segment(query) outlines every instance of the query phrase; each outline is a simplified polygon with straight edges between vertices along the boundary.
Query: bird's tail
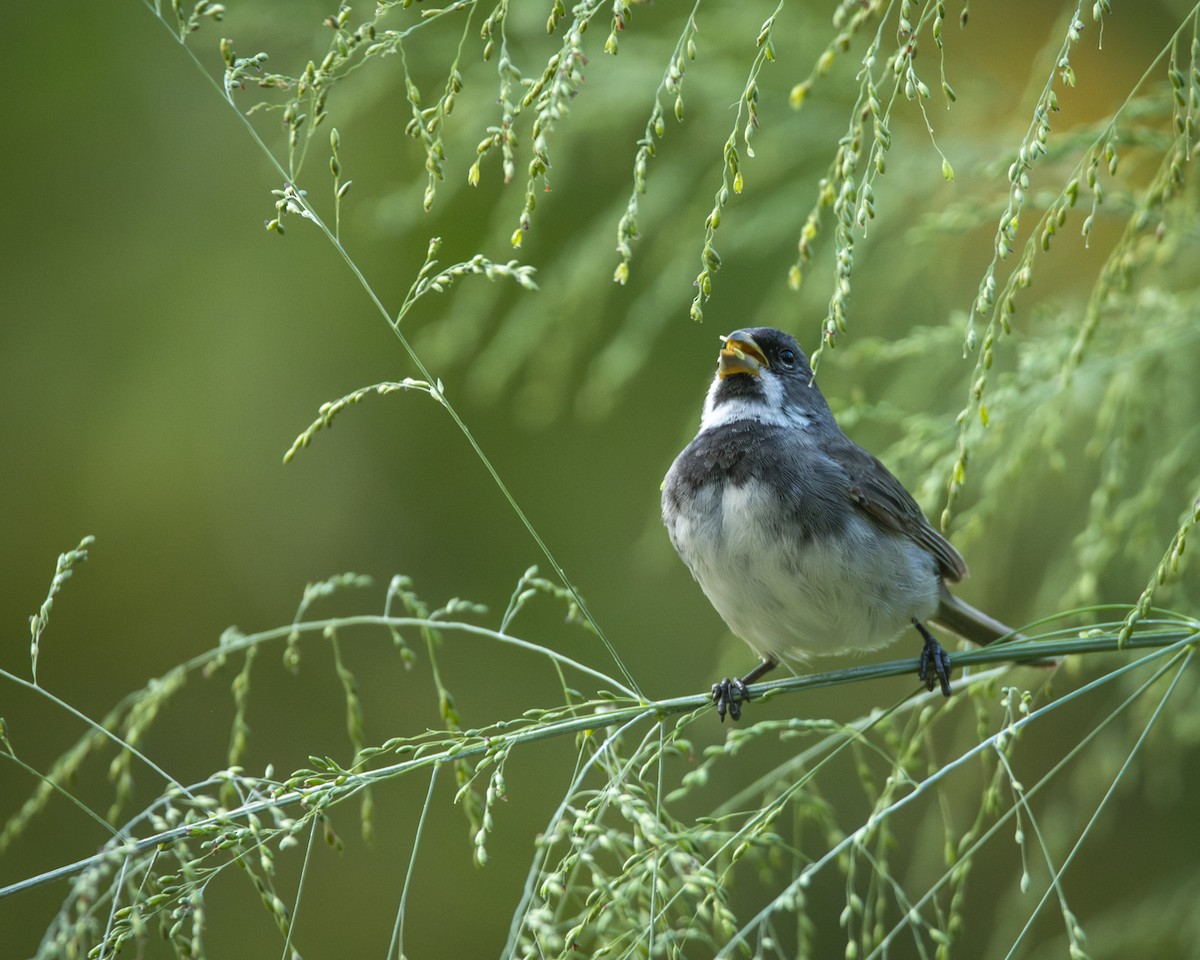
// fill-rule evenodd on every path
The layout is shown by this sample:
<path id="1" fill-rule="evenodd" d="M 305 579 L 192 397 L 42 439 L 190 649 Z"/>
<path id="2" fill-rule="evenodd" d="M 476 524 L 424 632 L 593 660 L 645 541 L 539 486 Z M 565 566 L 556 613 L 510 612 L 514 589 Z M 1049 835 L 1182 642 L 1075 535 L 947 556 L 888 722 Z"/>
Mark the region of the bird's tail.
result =
<path id="1" fill-rule="evenodd" d="M 943 584 L 940 594 L 939 606 L 934 615 L 930 618 L 933 623 L 975 644 L 985 645 L 1001 638 L 1021 640 L 1027 639 L 1011 628 L 951 594 Z"/>

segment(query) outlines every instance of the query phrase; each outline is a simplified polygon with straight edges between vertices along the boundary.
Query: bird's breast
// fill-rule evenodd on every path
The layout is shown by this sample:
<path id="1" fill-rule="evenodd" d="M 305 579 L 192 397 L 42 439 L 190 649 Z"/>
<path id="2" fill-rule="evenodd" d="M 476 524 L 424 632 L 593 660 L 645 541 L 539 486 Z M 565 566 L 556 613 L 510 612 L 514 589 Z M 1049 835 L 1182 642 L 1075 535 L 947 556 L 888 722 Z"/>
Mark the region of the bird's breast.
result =
<path id="1" fill-rule="evenodd" d="M 743 482 L 709 482 L 690 488 L 671 485 L 671 475 L 664 489 L 664 515 L 673 544 L 728 627 L 761 655 L 800 663 L 813 655 L 872 650 L 888 643 L 916 617 L 925 618 L 937 605 L 938 577 L 930 556 L 909 539 L 879 528 L 848 502 L 837 506 L 836 523 L 827 514 L 836 507 L 813 491 L 807 504 L 803 485 L 789 484 L 784 488 L 751 476 Z M 806 519 L 818 514 L 826 515 L 822 524 Z"/>

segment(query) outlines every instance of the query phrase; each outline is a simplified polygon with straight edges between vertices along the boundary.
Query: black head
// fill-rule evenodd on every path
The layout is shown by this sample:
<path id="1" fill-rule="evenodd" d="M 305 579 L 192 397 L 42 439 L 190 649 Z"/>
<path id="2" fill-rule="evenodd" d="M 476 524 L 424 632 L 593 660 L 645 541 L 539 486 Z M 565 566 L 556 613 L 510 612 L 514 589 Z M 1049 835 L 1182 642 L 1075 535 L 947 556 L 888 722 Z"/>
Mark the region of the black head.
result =
<path id="1" fill-rule="evenodd" d="M 803 378 L 806 382 L 812 380 L 813 375 L 806 356 L 797 341 L 789 334 L 774 328 L 759 327 L 737 330 L 722 338 L 723 346 L 718 359 L 718 376 L 723 379 L 741 374 L 747 374 L 753 377 L 760 376 L 764 370 L 771 370 L 778 376 Z"/>
<path id="2" fill-rule="evenodd" d="M 737 330 L 722 338 L 723 345 L 718 358 L 717 375 L 710 389 L 705 408 L 705 421 L 729 419 L 733 415 L 757 419 L 827 416 L 828 408 L 813 380 L 813 372 L 804 352 L 793 336 L 774 328 L 761 327 Z"/>

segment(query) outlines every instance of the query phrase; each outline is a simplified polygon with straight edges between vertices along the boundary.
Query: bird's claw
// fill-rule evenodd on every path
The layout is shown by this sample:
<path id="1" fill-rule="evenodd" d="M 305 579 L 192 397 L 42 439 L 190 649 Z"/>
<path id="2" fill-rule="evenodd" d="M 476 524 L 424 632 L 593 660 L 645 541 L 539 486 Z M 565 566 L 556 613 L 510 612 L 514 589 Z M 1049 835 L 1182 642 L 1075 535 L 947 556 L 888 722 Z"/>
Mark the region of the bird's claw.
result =
<path id="1" fill-rule="evenodd" d="M 712 684 L 712 700 L 716 704 L 718 715 L 723 724 L 727 712 L 734 722 L 739 721 L 741 711 L 740 702 L 750 699 L 746 684 L 741 678 L 723 678 L 720 682 Z"/>
<path id="2" fill-rule="evenodd" d="M 950 656 L 936 639 L 926 631 L 922 630 L 925 642 L 920 656 L 918 677 L 928 691 L 933 691 L 939 684 L 943 696 L 947 697 L 951 695 L 950 681 L 951 663 Z"/>

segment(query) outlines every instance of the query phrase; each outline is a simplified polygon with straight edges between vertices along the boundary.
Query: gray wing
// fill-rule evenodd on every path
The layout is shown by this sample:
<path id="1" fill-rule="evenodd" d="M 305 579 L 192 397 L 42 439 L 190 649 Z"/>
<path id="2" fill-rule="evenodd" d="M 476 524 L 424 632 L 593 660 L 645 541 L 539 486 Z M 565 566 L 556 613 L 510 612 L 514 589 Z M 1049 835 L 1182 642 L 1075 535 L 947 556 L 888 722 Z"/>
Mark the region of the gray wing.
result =
<path id="1" fill-rule="evenodd" d="M 829 452 L 830 457 L 844 470 L 850 483 L 848 494 L 855 505 L 879 526 L 907 535 L 936 558 L 941 577 L 955 583 L 968 575 L 966 563 L 954 547 L 933 527 L 909 492 L 878 459 L 844 436 Z"/>

